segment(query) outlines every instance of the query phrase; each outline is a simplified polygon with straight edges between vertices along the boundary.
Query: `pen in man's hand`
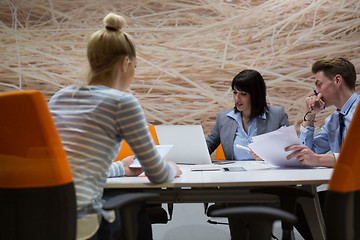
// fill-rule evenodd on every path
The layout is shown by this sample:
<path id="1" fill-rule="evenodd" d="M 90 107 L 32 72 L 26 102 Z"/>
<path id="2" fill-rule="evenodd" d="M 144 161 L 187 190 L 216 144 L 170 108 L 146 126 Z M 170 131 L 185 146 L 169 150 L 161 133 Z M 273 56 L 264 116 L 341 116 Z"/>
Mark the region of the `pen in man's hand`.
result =
<path id="1" fill-rule="evenodd" d="M 318 92 L 313 88 L 313 93 L 314 91 L 315 96 L 318 96 Z M 325 109 L 325 107 L 324 105 L 323 108 L 320 109 L 323 110 Z"/>
<path id="2" fill-rule="evenodd" d="M 318 95 L 317 91 L 313 88 L 313 91 L 316 97 Z"/>

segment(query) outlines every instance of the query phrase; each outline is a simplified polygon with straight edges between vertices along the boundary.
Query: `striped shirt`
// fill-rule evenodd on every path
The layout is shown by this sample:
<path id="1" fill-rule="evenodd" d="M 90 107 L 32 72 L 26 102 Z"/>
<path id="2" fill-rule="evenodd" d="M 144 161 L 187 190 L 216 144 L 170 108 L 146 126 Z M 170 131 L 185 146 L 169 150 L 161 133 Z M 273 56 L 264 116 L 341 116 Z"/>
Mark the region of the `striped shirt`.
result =
<path id="1" fill-rule="evenodd" d="M 124 170 L 120 162 L 113 162 L 119 151 L 123 138 L 127 141 L 142 165 L 147 176 L 151 182 L 160 183 L 174 180 L 176 169 L 162 160 L 156 150 L 142 109 L 138 101 L 133 95 L 100 85 L 94 86 L 80 86 L 72 85 L 57 92 L 49 101 L 49 107 L 67 155 L 71 167 L 75 185 L 78 209 L 95 206 L 101 201 L 104 185 L 108 176 L 124 175 Z"/>

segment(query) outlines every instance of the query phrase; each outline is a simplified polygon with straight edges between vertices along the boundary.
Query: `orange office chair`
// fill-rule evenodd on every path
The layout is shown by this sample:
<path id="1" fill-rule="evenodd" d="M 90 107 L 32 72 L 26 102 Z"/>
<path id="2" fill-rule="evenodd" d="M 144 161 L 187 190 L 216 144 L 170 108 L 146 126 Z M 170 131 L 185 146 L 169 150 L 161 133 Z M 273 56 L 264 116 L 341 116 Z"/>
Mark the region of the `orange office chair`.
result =
<path id="1" fill-rule="evenodd" d="M 0 94 L 0 110 L 1 114 L 0 123 L 0 218 L 0 239 L 20 240 L 24 239 L 31 240 L 72 240 L 76 238 L 76 218 L 77 218 L 75 193 L 71 171 L 66 155 L 44 97 L 39 91 L 29 90 L 25 91 L 13 92 Z M 159 195 L 143 193 L 139 194 L 131 193 L 117 196 L 104 204 L 104 209 L 110 209 L 121 208 L 122 230 L 125 239 L 136 239 L 136 223 L 132 213 L 132 204 L 145 201 Z"/>
<path id="2" fill-rule="evenodd" d="M 335 167 L 333 174 L 329 183 L 328 193 L 325 205 L 325 218 L 327 238 L 328 240 L 339 239 L 345 240 L 360 239 L 360 150 L 359 146 L 360 142 L 360 103 L 355 112 L 344 141 L 341 148 L 340 154 Z"/>
<path id="3" fill-rule="evenodd" d="M 70 168 L 59 137 L 43 95 L 37 91 L 20 91 L 0 94 L 0 110 L 1 114 L 0 123 L 0 207 L 1 224 L 0 239 L 75 239 L 76 229 L 76 205 L 75 192 Z"/>
<path id="4" fill-rule="evenodd" d="M 217 148 L 215 152 L 215 159 L 218 160 L 226 160 L 225 157 L 222 146 L 221 142 L 220 144 Z"/>

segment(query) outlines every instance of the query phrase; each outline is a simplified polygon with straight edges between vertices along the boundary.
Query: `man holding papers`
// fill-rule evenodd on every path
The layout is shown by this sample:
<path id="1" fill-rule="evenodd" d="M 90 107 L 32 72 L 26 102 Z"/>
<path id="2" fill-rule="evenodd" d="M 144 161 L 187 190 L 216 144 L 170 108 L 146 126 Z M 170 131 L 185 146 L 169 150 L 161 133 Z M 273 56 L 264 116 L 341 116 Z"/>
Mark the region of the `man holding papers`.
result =
<path id="1" fill-rule="evenodd" d="M 291 159 L 295 157 L 299 162 L 305 165 L 317 167 L 334 167 L 339 154 L 341 145 L 351 121 L 360 97 L 355 91 L 356 74 L 354 65 L 346 59 L 342 58 L 335 58 L 333 59 L 316 61 L 312 67 L 312 71 L 315 75 L 315 84 L 314 95 L 305 99 L 304 110 L 304 120 L 301 126 L 299 135 L 300 145 L 295 145 L 285 148 L 285 151 L 295 151 L 288 155 L 287 159 Z M 318 134 L 314 137 L 314 123 L 316 114 L 326 107 L 334 106 L 338 109 L 325 119 L 325 123 Z M 298 205 L 296 214 L 298 218 L 298 222 L 295 226 L 304 239 L 313 239 L 303 213 L 302 208 Z M 326 195 L 326 190 L 318 193 L 319 199 L 322 206 Z"/>
<path id="2" fill-rule="evenodd" d="M 306 98 L 304 106 L 304 120 L 301 126 L 299 136 L 301 145 L 294 145 L 286 148 L 285 151 L 296 151 L 286 157 L 289 159 L 296 157 L 300 163 L 310 166 L 334 167 L 343 141 L 359 100 L 359 96 L 355 91 L 356 74 L 354 65 L 346 59 L 342 58 L 335 58 L 316 61 L 312 67 L 312 71 L 315 75 L 315 84 L 314 95 Z M 325 119 L 325 123 L 318 134 L 314 137 L 314 123 L 316 114 L 326 107 L 334 106 L 338 109 Z"/>

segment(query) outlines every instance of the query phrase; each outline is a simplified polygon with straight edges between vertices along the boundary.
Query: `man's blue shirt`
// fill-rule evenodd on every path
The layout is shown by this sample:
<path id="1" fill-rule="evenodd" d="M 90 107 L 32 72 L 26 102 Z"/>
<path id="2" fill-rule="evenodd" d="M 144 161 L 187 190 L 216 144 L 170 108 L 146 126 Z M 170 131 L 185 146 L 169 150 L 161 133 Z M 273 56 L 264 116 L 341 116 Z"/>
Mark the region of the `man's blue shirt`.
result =
<path id="1" fill-rule="evenodd" d="M 343 132 L 343 140 L 345 137 L 356 108 L 359 101 L 360 97 L 357 93 L 354 93 L 347 101 L 344 105 L 341 110 L 337 110 L 325 119 L 325 123 L 318 134 L 314 137 L 314 127 L 306 126 L 307 132 L 300 131 L 299 136 L 300 144 L 308 147 L 314 152 L 318 154 L 323 154 L 329 151 L 333 153 L 340 153 L 340 138 L 339 134 L 340 132 L 339 115 L 340 113 L 344 115 L 344 122 L 345 126 Z"/>

